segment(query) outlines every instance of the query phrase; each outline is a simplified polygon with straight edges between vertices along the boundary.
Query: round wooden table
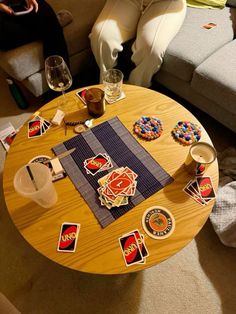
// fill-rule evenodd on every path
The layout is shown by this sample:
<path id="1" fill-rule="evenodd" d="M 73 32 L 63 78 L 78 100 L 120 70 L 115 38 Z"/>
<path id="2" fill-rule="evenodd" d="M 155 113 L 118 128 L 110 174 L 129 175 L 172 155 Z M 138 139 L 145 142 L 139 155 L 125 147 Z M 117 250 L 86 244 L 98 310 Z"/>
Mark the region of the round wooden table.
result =
<path id="1" fill-rule="evenodd" d="M 163 123 L 164 129 L 160 138 L 149 142 L 138 139 L 141 144 L 166 171 L 174 178 L 173 182 L 138 205 L 103 229 L 84 200 L 77 191 L 68 177 L 54 183 L 58 194 L 58 202 L 53 208 L 47 209 L 41 207 L 30 200 L 22 197 L 15 192 L 13 185 L 14 175 L 19 168 L 29 162 L 34 156 L 41 155 L 53 156 L 51 148 L 56 145 L 76 135 L 73 131 L 73 127 L 69 127 L 66 134 L 63 126 L 52 126 L 43 136 L 28 140 L 27 129 L 27 123 L 24 124 L 14 140 L 6 159 L 3 182 L 5 199 L 9 213 L 15 225 L 24 238 L 38 251 L 50 259 L 66 267 L 84 272 L 102 274 L 118 274 L 138 271 L 157 264 L 172 256 L 189 243 L 203 227 L 214 205 L 214 201 L 209 202 L 207 206 L 201 206 L 183 192 L 183 187 L 192 179 L 182 167 L 189 150 L 189 146 L 184 146 L 175 141 L 170 132 L 178 121 L 186 120 L 202 125 L 191 113 L 178 103 L 170 98 L 149 89 L 125 84 L 123 88 L 127 98 L 107 106 L 105 114 L 99 118 L 94 120 L 94 126 L 117 115 L 121 121 L 132 134 L 133 123 L 143 115 L 158 117 Z M 168 239 L 158 240 L 153 239 L 146 234 L 142 226 L 142 217 L 145 210 L 154 205 L 165 207 L 173 214 L 176 224 L 174 233 Z M 150 255 L 144 265 L 136 264 L 126 268 L 119 244 L 118 238 L 136 228 L 145 235 L 145 242 Z M 72 222 L 82 224 L 75 253 L 67 253 L 57 252 L 57 246 L 60 228 L 63 222 Z M 75 94 L 76 90 L 66 94 L 71 100 L 75 100 L 73 105 L 70 104 L 68 120 L 83 120 L 89 118 L 87 110 Z M 49 121 L 54 115 L 61 96 L 40 108 L 40 115 Z M 218 184 L 218 165 L 216 160 L 207 170 L 206 175 L 211 176 L 216 191 Z M 203 126 L 201 140 L 213 144 Z"/>

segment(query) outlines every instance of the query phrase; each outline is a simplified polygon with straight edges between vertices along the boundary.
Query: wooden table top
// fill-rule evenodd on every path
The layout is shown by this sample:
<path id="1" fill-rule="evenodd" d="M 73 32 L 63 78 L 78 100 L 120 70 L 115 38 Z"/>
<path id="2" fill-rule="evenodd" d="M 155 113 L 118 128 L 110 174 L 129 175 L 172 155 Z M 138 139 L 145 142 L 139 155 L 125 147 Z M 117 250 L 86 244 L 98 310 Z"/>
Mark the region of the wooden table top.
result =
<path id="1" fill-rule="evenodd" d="M 159 117 L 163 124 L 163 132 L 160 138 L 149 142 L 138 139 L 141 144 L 166 171 L 174 178 L 174 182 L 145 200 L 108 226 L 103 230 L 92 212 L 68 177 L 54 183 L 58 194 L 58 202 L 53 208 L 47 209 L 41 207 L 30 200 L 19 195 L 15 191 L 13 185 L 14 175 L 19 168 L 27 163 L 34 157 L 38 155 L 46 155 L 53 156 L 52 147 L 76 135 L 73 131 L 73 127 L 69 127 L 66 134 L 63 126 L 53 126 L 41 137 L 28 139 L 27 132 L 27 123 L 24 124 L 14 140 L 6 159 L 3 182 L 5 199 L 9 213 L 15 225 L 24 238 L 38 251 L 50 259 L 64 266 L 84 272 L 102 274 L 117 274 L 138 271 L 160 263 L 179 251 L 191 241 L 201 229 L 206 221 L 214 205 L 214 201 L 209 202 L 206 206 L 199 205 L 182 191 L 191 178 L 183 168 L 183 164 L 188 153 L 190 146 L 184 146 L 175 141 L 170 132 L 178 121 L 186 120 L 202 125 L 191 113 L 178 103 L 167 96 L 145 88 L 124 84 L 123 89 L 127 97 L 112 105 L 107 105 L 105 114 L 99 118 L 94 120 L 94 126 L 117 115 L 121 121 L 132 134 L 133 123 L 143 115 Z M 150 238 L 143 229 L 141 220 L 145 209 L 156 205 L 167 208 L 174 216 L 176 225 L 173 234 L 167 239 L 157 240 Z M 126 268 L 119 245 L 118 238 L 134 229 L 138 229 L 145 237 L 145 242 L 150 255 L 144 265 L 136 264 Z M 75 253 L 68 253 L 56 252 L 60 228 L 63 222 L 81 223 L 81 227 Z M 74 100 L 74 105 L 70 104 L 68 120 L 82 120 L 90 117 L 73 90 L 66 95 L 70 100 Z M 40 115 L 49 121 L 54 115 L 61 96 L 40 108 Z M 216 159 L 205 174 L 211 176 L 215 190 L 217 190 L 218 182 L 218 164 Z M 203 126 L 201 141 L 212 143 Z"/>

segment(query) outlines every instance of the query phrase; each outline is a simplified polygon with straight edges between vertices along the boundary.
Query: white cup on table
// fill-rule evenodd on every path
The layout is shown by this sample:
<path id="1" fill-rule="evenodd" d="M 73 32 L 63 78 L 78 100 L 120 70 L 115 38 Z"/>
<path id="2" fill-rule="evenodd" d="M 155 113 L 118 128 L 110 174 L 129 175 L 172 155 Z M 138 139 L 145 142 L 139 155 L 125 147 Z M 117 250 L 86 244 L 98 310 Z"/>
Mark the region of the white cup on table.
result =
<path id="1" fill-rule="evenodd" d="M 47 166 L 40 163 L 31 163 L 24 166 L 19 169 L 16 173 L 14 177 L 14 188 L 20 195 L 30 199 L 37 203 L 39 205 L 45 208 L 49 208 L 53 206 L 57 202 L 58 196 L 57 198 L 57 193 L 52 181 L 52 177 L 50 169 Z"/>
<path id="2" fill-rule="evenodd" d="M 199 176 L 203 175 L 206 170 L 215 160 L 217 155 L 216 151 L 214 147 L 208 143 L 204 142 L 198 142 L 191 145 L 191 146 L 188 154 L 184 164 L 186 169 L 188 173 L 192 175 Z"/>

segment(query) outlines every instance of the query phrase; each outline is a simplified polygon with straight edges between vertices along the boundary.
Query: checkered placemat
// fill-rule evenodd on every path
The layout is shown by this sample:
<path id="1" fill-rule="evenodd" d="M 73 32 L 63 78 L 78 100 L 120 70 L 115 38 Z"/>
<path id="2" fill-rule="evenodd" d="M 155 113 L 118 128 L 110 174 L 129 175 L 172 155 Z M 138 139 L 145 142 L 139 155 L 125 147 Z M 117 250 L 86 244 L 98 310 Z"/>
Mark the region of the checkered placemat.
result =
<path id="1" fill-rule="evenodd" d="M 135 206 L 173 181 L 173 179 L 153 158 L 138 142 L 121 122 L 117 117 L 115 117 L 76 136 L 54 147 L 53 150 L 56 155 L 75 147 L 77 149 L 70 155 L 60 160 L 68 175 L 75 186 L 87 203 L 102 227 L 105 227 L 124 214 Z M 100 204 L 97 191 L 98 185 L 98 179 L 106 175 L 108 171 L 99 172 L 93 176 L 87 174 L 84 165 L 84 160 L 93 157 L 99 153 L 105 153 L 109 155 L 114 166 L 111 170 L 124 166 L 128 167 L 138 174 L 137 183 L 137 187 L 135 195 L 129 198 L 129 204 L 124 206 L 113 208 L 110 210 Z"/>

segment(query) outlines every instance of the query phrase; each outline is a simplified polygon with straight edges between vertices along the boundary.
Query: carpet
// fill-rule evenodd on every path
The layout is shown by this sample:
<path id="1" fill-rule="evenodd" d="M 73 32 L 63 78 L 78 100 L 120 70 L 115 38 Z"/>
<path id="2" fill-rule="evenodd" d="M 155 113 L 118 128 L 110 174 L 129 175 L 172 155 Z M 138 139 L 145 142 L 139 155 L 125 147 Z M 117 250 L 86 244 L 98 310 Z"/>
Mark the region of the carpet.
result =
<path id="1" fill-rule="evenodd" d="M 172 313 L 183 314 L 232 314 L 236 312 L 236 294 L 235 290 L 236 276 L 235 262 L 236 258 L 236 250 L 225 246 L 221 243 L 208 220 L 196 238 L 177 254 L 160 264 L 138 273 L 116 276 L 104 276 L 92 275 L 71 270 L 63 267 L 49 260 L 37 252 L 24 240 L 15 227 L 10 218 L 4 201 L 2 185 L 2 174 L 4 166 L 5 151 L 0 147 L 0 238 L 0 290 L 22 314 L 65 314 L 69 313 L 90 314 L 145 314 L 168 314 Z M 37 108 L 32 106 L 25 112 L 20 111 L 16 106 L 8 91 L 5 81 L 0 79 L 1 104 L 0 109 L 0 125 L 10 120 L 15 127 L 20 126 Z M 222 147 L 222 143 L 226 144 L 229 139 L 221 130 L 221 136 L 217 137 L 217 125 L 212 124 L 207 116 L 207 129 L 216 147 Z M 2 310 L 0 304 L 0 313 L 5 314 Z M 200 119 L 201 121 L 205 120 L 204 116 Z M 222 142 L 217 141 L 219 137 Z"/>

